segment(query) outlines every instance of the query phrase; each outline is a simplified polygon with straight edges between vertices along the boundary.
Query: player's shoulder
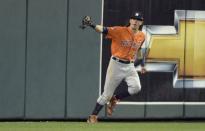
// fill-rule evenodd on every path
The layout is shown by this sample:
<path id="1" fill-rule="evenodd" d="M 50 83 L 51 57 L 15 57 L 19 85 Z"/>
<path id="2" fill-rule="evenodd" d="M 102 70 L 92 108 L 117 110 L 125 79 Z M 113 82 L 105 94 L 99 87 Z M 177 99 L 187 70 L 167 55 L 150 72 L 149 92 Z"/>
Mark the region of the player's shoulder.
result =
<path id="1" fill-rule="evenodd" d="M 138 38 L 145 39 L 145 35 L 144 32 L 140 31 L 139 30 L 135 36 L 138 40 Z"/>
<path id="2" fill-rule="evenodd" d="M 138 31 L 138 33 L 137 34 L 141 36 L 145 36 L 145 33 L 142 31 Z"/>
<path id="3" fill-rule="evenodd" d="M 112 27 L 107 27 L 111 30 L 125 30 L 127 28 L 123 26 L 114 26 Z"/>

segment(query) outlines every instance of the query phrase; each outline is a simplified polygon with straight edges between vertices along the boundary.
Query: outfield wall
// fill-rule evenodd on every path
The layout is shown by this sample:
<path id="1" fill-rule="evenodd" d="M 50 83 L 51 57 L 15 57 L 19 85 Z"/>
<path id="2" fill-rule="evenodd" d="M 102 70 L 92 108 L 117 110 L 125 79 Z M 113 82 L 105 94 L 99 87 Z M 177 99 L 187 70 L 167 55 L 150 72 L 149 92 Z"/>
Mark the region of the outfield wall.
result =
<path id="1" fill-rule="evenodd" d="M 77 118 L 86 117 L 90 113 L 91 109 L 95 102 L 98 95 L 99 77 L 100 39 L 100 35 L 91 30 L 83 31 L 78 27 L 81 23 L 81 18 L 86 15 L 91 15 L 96 22 L 100 24 L 101 18 L 101 1 L 89 0 L 84 1 L 78 0 L 1 0 L 0 5 L 0 55 L 0 119 L 11 119 L 15 118 L 20 119 L 52 119 Z"/>

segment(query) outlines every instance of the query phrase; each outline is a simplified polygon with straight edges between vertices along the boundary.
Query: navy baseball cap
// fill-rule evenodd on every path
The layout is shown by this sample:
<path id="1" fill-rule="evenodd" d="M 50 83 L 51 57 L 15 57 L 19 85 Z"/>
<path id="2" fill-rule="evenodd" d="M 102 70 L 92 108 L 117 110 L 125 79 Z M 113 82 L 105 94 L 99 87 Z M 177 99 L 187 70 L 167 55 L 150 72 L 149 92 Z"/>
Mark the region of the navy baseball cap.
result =
<path id="1" fill-rule="evenodd" d="M 131 16 L 131 17 L 129 18 L 138 20 L 143 21 L 144 20 L 143 15 L 139 12 L 134 12 Z"/>

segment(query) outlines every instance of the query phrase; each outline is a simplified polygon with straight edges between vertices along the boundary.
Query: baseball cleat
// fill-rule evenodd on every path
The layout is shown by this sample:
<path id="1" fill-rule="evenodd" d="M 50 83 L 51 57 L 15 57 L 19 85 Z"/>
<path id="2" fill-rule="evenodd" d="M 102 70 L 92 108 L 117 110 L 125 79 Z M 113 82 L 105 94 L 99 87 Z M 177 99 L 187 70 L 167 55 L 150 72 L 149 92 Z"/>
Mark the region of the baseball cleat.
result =
<path id="1" fill-rule="evenodd" d="M 97 117 L 97 115 L 90 115 L 87 120 L 87 123 L 93 124 L 98 122 Z"/>
<path id="2" fill-rule="evenodd" d="M 119 102 L 119 101 L 114 95 L 110 100 L 108 105 L 107 106 L 107 112 L 108 116 L 111 116 L 114 110 L 114 106 L 115 107 L 117 102 Z"/>

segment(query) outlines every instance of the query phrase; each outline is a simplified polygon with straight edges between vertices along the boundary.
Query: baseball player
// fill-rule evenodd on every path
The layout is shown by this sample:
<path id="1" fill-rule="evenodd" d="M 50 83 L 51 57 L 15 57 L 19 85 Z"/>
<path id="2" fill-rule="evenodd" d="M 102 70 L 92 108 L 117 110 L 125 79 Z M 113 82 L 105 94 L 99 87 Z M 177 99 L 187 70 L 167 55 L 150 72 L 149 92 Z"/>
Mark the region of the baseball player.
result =
<path id="1" fill-rule="evenodd" d="M 123 26 L 105 27 L 101 25 L 96 25 L 92 22 L 90 17 L 86 16 L 83 20 L 83 24 L 84 28 L 87 26 L 89 26 L 96 30 L 97 32 L 105 34 L 107 38 L 112 40 L 111 47 L 111 55 L 112 53 L 107 71 L 105 83 L 104 87 L 104 91 L 101 96 L 97 99 L 97 102 L 95 107 L 91 115 L 88 117 L 87 122 L 90 123 L 95 123 L 99 120 L 97 120 L 97 116 L 100 111 L 105 104 L 109 103 L 107 106 L 107 113 L 110 117 L 112 115 L 113 109 L 116 105 L 117 102 L 126 97 L 133 95 L 137 93 L 141 90 L 141 86 L 139 77 L 137 72 L 134 66 L 134 60 L 136 59 L 136 55 L 138 51 L 142 45 L 145 39 L 145 35 L 141 30 L 144 21 L 143 17 L 141 13 L 135 12 L 137 13 L 132 14 L 129 20 L 129 25 L 127 26 Z M 113 95 L 113 94 L 115 90 L 121 82 L 123 80 L 127 81 L 128 89 L 126 92 L 121 92 L 123 93 Z M 143 65 L 141 69 L 141 73 L 145 73 L 146 70 Z"/>

